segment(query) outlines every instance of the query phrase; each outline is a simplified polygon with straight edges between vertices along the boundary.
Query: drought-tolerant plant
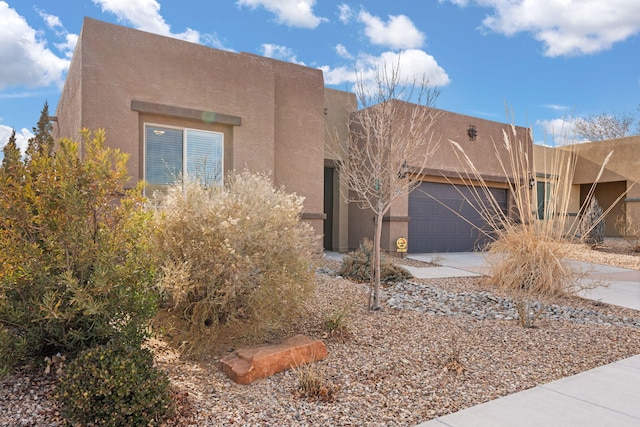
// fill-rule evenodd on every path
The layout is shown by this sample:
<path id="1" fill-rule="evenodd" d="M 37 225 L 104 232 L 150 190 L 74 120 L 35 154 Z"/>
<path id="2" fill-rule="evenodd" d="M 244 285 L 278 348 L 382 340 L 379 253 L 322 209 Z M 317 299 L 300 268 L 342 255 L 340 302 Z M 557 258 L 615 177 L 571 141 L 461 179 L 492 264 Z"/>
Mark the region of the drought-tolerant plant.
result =
<path id="1" fill-rule="evenodd" d="M 372 73 L 358 72 L 354 88 L 360 108 L 350 114 L 344 126 L 349 129 L 347 138 L 341 138 L 337 129 L 329 130 L 333 135 L 328 146 L 341 182 L 346 184 L 340 188 L 345 201 L 373 213 L 374 220 L 372 260 L 371 264 L 369 309 L 380 310 L 380 286 L 385 277 L 381 272 L 381 243 L 384 217 L 389 211 L 395 200 L 405 197 L 421 183 L 413 178 L 423 174 L 440 141 L 433 137 L 433 126 L 440 114 L 433 106 L 440 92 L 429 84 L 426 74 L 409 79 L 404 78 L 399 59 L 395 64 L 383 61 Z"/>
<path id="2" fill-rule="evenodd" d="M 360 283 L 365 283 L 370 281 L 373 250 L 373 245 L 370 240 L 365 238 L 360 244 L 358 249 L 344 256 L 341 267 L 338 274 L 344 277 Z M 380 277 L 381 283 L 400 282 L 414 277 L 404 268 L 395 264 L 388 256 L 381 254 L 380 265 Z"/>
<path id="3" fill-rule="evenodd" d="M 154 367 L 152 354 L 148 349 L 127 345 L 117 340 L 106 345 L 98 346 L 84 351 L 67 366 L 61 376 L 55 397 L 61 404 L 63 416 L 73 424 L 105 426 L 144 426 L 159 425 L 163 418 L 171 412 L 171 403 L 169 381 L 166 374 Z"/>
<path id="4" fill-rule="evenodd" d="M 297 315 L 314 287 L 315 268 L 321 257 L 321 245 L 312 228 L 300 219 L 303 206 L 303 198 L 273 187 L 268 175 L 244 173 L 231 174 L 223 187 L 214 186 L 206 187 L 198 182 L 187 181 L 172 186 L 161 200 L 156 217 L 158 246 L 164 261 L 161 287 L 173 312 L 189 325 L 189 339 L 214 338 L 221 326 L 241 325 L 245 335 L 258 335 L 279 329 Z"/>
<path id="5" fill-rule="evenodd" d="M 328 338 L 333 337 L 337 337 L 343 340 L 350 335 L 348 323 L 350 315 L 348 307 L 339 307 L 325 314 L 323 322 L 325 333 L 324 337 Z"/>
<path id="6" fill-rule="evenodd" d="M 145 211 L 141 185 L 126 191 L 124 187 L 128 181 L 126 164 L 128 156 L 115 149 L 105 147 L 105 132 L 82 130 L 83 156 L 79 151 L 79 144 L 70 140 L 61 140 L 54 154 L 46 123 L 40 123 L 23 159 L 14 143 L 7 144 L 0 174 L 0 311 L 0 341 L 3 363 L 17 364 L 33 357 L 39 358 L 59 352 L 70 357 L 87 348 L 107 342 L 115 337 L 125 337 L 132 342 L 141 342 L 148 322 L 155 312 L 155 263 L 150 250 L 149 228 L 151 216 Z"/>
<path id="7" fill-rule="evenodd" d="M 294 372 L 298 382 L 297 386 L 294 390 L 294 394 L 301 398 L 305 398 L 309 400 L 319 400 L 325 402 L 333 402 L 339 392 L 340 387 L 332 381 L 326 378 L 326 374 L 314 364 L 307 364 L 294 368 Z"/>
<path id="8" fill-rule="evenodd" d="M 627 243 L 633 252 L 640 253 L 640 225 L 630 216 L 622 215 L 616 219 L 616 229 L 623 238 Z"/>
<path id="9" fill-rule="evenodd" d="M 504 174 L 509 180 L 509 191 L 512 205 L 508 211 L 503 211 L 491 193 L 481 174 L 460 144 L 450 141 L 466 171 L 460 178 L 469 185 L 476 197 L 469 201 L 483 217 L 489 225 L 488 237 L 493 241 L 488 245 L 491 281 L 499 287 L 517 292 L 523 308 L 521 321 L 527 326 L 531 326 L 536 317 L 529 317 L 528 302 L 535 296 L 572 294 L 582 287 L 579 280 L 583 272 L 574 270 L 565 258 L 568 252 L 565 238 L 566 232 L 577 229 L 577 224 L 568 222 L 571 201 L 573 196 L 571 184 L 577 157 L 574 148 L 557 150 L 551 159 L 542 158 L 546 191 L 543 221 L 539 220 L 535 207 L 537 199 L 536 190 L 528 183 L 533 182 L 531 156 L 526 139 L 532 136 L 519 134 L 513 125 L 504 131 L 501 144 L 494 143 L 495 154 Z M 604 218 L 600 215 L 591 222 L 590 231 Z M 603 161 L 597 182 L 612 153 Z M 592 200 L 595 184 L 589 192 L 587 200 Z M 580 206 L 578 217 L 582 216 L 585 206 Z M 506 160 L 501 153 L 506 153 Z"/>

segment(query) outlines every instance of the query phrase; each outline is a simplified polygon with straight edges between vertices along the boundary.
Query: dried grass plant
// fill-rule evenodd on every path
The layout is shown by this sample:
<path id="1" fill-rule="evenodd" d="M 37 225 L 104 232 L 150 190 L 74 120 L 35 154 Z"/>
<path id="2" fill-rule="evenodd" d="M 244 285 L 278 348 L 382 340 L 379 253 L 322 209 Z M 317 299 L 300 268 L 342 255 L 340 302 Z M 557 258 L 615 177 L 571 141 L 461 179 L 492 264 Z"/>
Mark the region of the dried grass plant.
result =
<path id="1" fill-rule="evenodd" d="M 510 205 L 506 213 L 489 190 L 489 186 L 476 166 L 460 144 L 454 141 L 449 141 L 466 172 L 458 175 L 473 195 L 467 200 L 485 220 L 490 227 L 479 231 L 490 239 L 487 249 L 491 280 L 497 287 L 510 291 L 516 291 L 523 307 L 528 307 L 528 301 L 535 297 L 574 294 L 586 286 L 583 279 L 586 272 L 578 270 L 567 258 L 567 236 L 572 238 L 586 205 L 580 206 L 577 216 L 571 216 L 572 180 L 576 165 L 579 147 L 575 145 L 554 150 L 553 155 L 543 157 L 537 169 L 542 170 L 547 187 L 546 201 L 542 220 L 538 220 L 536 188 L 530 188 L 533 166 L 529 145 L 512 125 L 503 131 L 503 137 L 500 143 L 493 142 L 493 147 L 502 172 L 508 179 Z M 612 153 L 608 154 L 602 165 L 594 183 L 589 190 L 586 201 L 591 200 L 598 182 Z M 596 226 L 611 209 L 607 209 L 591 227 Z M 523 320 L 528 327 L 535 318 Z"/>
<path id="2" fill-rule="evenodd" d="M 164 261 L 162 278 L 160 285 L 170 309 L 176 317 L 173 325 L 189 325 L 180 340 L 187 350 L 195 347 L 198 341 L 215 339 L 221 327 L 232 327 L 247 336 L 255 338 L 282 328 L 299 313 L 305 300 L 313 291 L 315 268 L 321 256 L 321 245 L 311 226 L 299 220 L 304 205 L 302 198 L 273 187 L 268 176 L 244 172 L 230 175 L 223 187 L 216 186 L 206 187 L 198 182 L 188 181 L 172 186 L 162 199 L 156 217 L 158 245 Z M 174 327 L 173 334 L 180 334 Z"/>

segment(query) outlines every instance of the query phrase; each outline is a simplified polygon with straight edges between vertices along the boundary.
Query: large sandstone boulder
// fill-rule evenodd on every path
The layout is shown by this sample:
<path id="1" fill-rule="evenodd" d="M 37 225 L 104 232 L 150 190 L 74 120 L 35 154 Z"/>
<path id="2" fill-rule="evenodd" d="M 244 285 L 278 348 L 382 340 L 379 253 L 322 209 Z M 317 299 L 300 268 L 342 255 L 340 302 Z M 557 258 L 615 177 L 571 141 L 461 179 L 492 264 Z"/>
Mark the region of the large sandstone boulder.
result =
<path id="1" fill-rule="evenodd" d="M 305 364 L 324 359 L 328 353 L 326 347 L 323 342 L 303 335 L 296 335 L 276 345 L 260 345 L 236 350 L 220 360 L 222 371 L 232 380 L 240 384 L 249 384 L 258 379 L 268 377 L 278 372 Z"/>

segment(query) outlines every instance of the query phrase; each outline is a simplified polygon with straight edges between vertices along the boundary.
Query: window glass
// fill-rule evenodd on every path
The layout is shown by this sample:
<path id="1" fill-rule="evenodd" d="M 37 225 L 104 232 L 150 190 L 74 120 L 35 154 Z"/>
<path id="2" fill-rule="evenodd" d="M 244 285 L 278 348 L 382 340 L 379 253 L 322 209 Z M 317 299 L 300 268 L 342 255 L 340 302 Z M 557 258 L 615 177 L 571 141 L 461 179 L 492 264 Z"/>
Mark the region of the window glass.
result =
<path id="1" fill-rule="evenodd" d="M 145 179 L 147 183 L 147 193 L 151 195 L 154 191 L 164 189 L 168 185 L 182 178 L 184 173 L 190 178 L 199 180 L 205 185 L 221 184 L 223 179 L 223 133 L 196 130 L 166 127 L 155 125 L 145 125 Z"/>
<path id="2" fill-rule="evenodd" d="M 187 175 L 192 179 L 198 179 L 205 185 L 222 183 L 222 134 L 189 129 L 187 133 Z"/>
<path id="3" fill-rule="evenodd" d="M 148 182 L 147 191 L 152 192 L 169 184 L 181 177 L 183 168 L 183 132 L 181 129 L 158 127 L 160 126 L 146 126 L 146 150 L 145 179 Z"/>

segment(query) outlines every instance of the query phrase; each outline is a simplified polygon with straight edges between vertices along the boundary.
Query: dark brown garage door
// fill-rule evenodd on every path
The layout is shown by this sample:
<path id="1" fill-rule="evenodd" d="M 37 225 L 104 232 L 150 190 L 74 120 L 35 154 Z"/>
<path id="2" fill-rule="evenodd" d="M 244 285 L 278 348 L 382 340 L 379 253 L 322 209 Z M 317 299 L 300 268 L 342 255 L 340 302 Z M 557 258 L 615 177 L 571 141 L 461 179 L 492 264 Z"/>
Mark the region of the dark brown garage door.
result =
<path id="1" fill-rule="evenodd" d="M 487 241 L 476 227 L 487 229 L 486 223 L 482 217 L 467 200 L 474 200 L 473 191 L 466 187 L 443 183 L 432 183 L 424 182 L 409 195 L 409 206 L 408 251 L 412 253 L 457 252 L 472 251 Z M 507 195 L 505 189 L 491 188 L 491 192 L 505 212 Z M 462 219 L 459 215 L 467 219 L 471 224 Z"/>

